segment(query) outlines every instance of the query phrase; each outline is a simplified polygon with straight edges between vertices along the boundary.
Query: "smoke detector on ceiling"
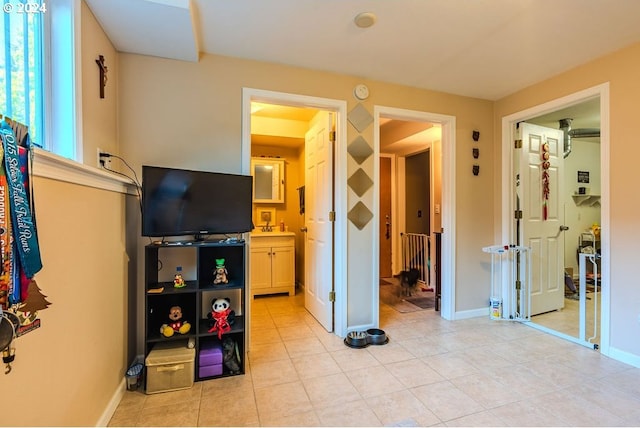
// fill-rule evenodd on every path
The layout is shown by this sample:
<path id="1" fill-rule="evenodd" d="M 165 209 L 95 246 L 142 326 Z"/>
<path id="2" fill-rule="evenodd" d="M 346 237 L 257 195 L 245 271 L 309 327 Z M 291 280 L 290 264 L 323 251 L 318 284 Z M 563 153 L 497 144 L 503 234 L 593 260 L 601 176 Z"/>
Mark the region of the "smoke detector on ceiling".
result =
<path id="1" fill-rule="evenodd" d="M 377 19 L 376 15 L 371 12 L 363 12 L 354 17 L 354 21 L 357 26 L 361 28 L 367 28 L 372 26 L 376 23 Z"/>

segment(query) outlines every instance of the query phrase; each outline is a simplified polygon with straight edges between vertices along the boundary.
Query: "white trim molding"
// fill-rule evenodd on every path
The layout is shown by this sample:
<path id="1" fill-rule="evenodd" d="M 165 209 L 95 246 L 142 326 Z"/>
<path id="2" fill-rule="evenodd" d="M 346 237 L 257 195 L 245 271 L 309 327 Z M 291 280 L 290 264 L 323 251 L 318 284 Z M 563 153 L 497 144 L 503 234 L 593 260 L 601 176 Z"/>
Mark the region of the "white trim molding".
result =
<path id="1" fill-rule="evenodd" d="M 34 148 L 33 171 L 33 175 L 36 176 L 85 186 L 132 195 L 137 195 L 136 188 L 137 184 L 127 178 L 111 172 L 82 164 L 39 148 Z"/>
<path id="2" fill-rule="evenodd" d="M 334 270 L 336 300 L 334 310 L 334 333 L 341 337 L 346 337 L 347 331 L 347 198 L 347 102 L 343 100 L 324 98 L 265 90 L 244 87 L 242 91 L 242 173 L 250 174 L 251 140 L 251 114 L 250 107 L 252 101 L 303 107 L 309 107 L 336 112 L 336 140 L 334 170 L 335 187 L 334 192 L 336 217 L 335 222 L 334 249 L 335 249 Z M 248 271 L 245 278 L 251 283 Z M 248 342 L 250 343 L 250 331 Z"/>

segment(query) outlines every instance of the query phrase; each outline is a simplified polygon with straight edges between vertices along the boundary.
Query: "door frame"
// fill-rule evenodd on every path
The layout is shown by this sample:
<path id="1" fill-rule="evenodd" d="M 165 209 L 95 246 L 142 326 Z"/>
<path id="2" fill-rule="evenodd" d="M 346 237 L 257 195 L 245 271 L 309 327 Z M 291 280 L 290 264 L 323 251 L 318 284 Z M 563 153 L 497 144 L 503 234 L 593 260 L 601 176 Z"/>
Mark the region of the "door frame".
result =
<path id="1" fill-rule="evenodd" d="M 390 158 L 390 187 L 391 209 L 391 235 L 390 239 L 391 253 L 391 274 L 394 275 L 399 272 L 398 267 L 402 264 L 398 262 L 397 240 L 394 232 L 400 230 L 398 215 L 397 196 L 397 172 L 396 168 L 397 158 L 396 154 L 380 153 L 379 158 Z"/>
<path id="2" fill-rule="evenodd" d="M 242 113 L 241 170 L 243 174 L 250 174 L 251 142 L 251 101 L 300 107 L 308 107 L 331 111 L 336 114 L 336 138 L 334 156 L 334 205 L 336 213 L 334 225 L 334 288 L 337 298 L 334 304 L 334 333 L 342 336 L 346 336 L 347 308 L 346 296 L 347 272 L 347 187 L 347 101 L 243 87 L 242 92 Z M 251 341 L 249 336 L 251 317 L 248 317 L 247 340 L 250 347 Z M 250 314 L 251 298 L 247 306 Z M 247 271 L 246 279 L 250 284 L 250 278 Z M 249 262 L 249 254 L 247 254 L 247 266 Z"/>
<path id="3" fill-rule="evenodd" d="M 442 219 L 441 223 L 443 231 L 442 238 L 442 250 L 441 271 L 442 278 L 441 301 L 441 317 L 448 320 L 456 320 L 455 295 L 456 291 L 455 282 L 455 258 L 454 247 L 456 240 L 456 202 L 454 197 L 456 184 L 455 175 L 456 167 L 455 156 L 456 120 L 455 116 L 375 105 L 374 110 L 374 156 L 378 159 L 380 155 L 380 119 L 381 115 L 399 120 L 436 123 L 440 124 L 442 128 L 441 144 L 442 160 L 442 198 L 441 211 Z M 374 271 L 372 289 L 372 293 L 374 297 L 374 311 L 375 323 L 379 326 L 379 301 L 378 260 L 373 267 Z M 374 168 L 374 218 L 379 218 L 380 214 L 379 201 L 379 165 L 376 161 Z M 376 259 L 379 253 L 379 232 L 376 228 L 374 240 Z M 433 206 L 431 212 L 433 216 Z"/>
<path id="4" fill-rule="evenodd" d="M 512 179 L 514 172 L 514 153 L 515 125 L 519 122 L 577 104 L 595 98 L 600 97 L 600 156 L 601 178 L 601 247 L 602 251 L 601 266 L 601 285 L 600 348 L 600 352 L 604 355 L 610 356 L 610 339 L 609 335 L 610 315 L 610 202 L 609 182 L 610 148 L 609 83 L 607 82 L 509 115 L 502 118 L 502 175 L 501 242 L 514 242 L 515 236 L 513 213 L 515 209 L 515 184 Z M 559 334 L 552 330 L 544 330 L 548 333 L 570 339 L 570 337 Z"/>

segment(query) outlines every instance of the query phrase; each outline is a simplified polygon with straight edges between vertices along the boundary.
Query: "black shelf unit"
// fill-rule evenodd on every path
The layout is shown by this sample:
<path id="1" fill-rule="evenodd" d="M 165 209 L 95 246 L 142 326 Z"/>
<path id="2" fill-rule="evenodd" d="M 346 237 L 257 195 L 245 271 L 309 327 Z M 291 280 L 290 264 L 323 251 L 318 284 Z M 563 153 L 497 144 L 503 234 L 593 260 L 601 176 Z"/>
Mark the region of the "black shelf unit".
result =
<path id="1" fill-rule="evenodd" d="M 202 343 L 212 341 L 220 342 L 217 332 L 209 332 L 210 324 L 207 314 L 211 312 L 211 299 L 229 297 L 236 316 L 230 331 L 224 334 L 221 338 L 231 337 L 238 345 L 239 353 L 241 357 L 239 374 L 245 374 L 246 283 L 245 276 L 246 251 L 245 242 L 218 242 L 201 241 L 181 244 L 169 243 L 150 244 L 145 247 L 145 358 L 156 343 L 179 340 L 192 339 L 195 343 L 196 354 L 194 364 L 194 377 L 195 381 L 223 377 L 231 375 L 224 366 L 222 375 L 199 377 L 199 355 Z M 160 326 L 169 322 L 168 314 L 171 306 L 181 306 L 184 320 L 191 324 L 191 330 L 186 334 L 175 333 L 172 337 L 164 337 L 160 331 Z M 225 259 L 229 283 L 214 285 L 216 259 Z M 183 268 L 182 274 L 186 284 L 184 288 L 174 288 L 173 277 L 179 265 Z M 161 288 L 161 292 L 148 292 Z"/>

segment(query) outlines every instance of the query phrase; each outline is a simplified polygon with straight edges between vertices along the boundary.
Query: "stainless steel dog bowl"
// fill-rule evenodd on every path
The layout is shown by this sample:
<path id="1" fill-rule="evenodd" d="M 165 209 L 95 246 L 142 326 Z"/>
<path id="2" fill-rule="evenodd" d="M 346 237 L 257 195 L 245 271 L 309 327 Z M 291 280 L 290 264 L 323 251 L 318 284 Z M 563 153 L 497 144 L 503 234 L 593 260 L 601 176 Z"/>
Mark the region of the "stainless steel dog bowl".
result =
<path id="1" fill-rule="evenodd" d="M 348 333 L 344 341 L 347 346 L 354 348 L 362 348 L 368 346 L 368 336 L 366 332 L 362 331 L 353 331 Z"/>
<path id="2" fill-rule="evenodd" d="M 366 331 L 367 335 L 367 340 L 369 344 L 378 345 L 382 345 L 388 343 L 388 338 L 384 330 L 378 329 L 373 328 Z"/>

